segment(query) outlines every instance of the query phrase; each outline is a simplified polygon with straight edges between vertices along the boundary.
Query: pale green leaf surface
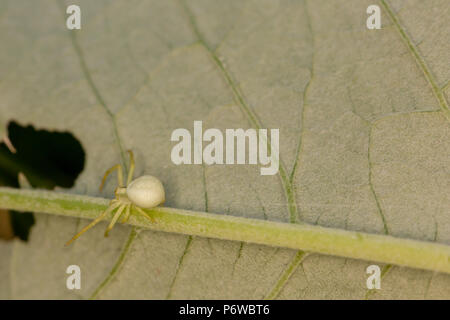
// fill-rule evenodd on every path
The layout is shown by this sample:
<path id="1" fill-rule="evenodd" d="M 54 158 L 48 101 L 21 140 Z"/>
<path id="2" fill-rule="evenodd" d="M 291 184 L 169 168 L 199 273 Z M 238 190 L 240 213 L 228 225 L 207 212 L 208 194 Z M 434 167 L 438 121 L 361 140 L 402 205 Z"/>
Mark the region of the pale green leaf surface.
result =
<path id="1" fill-rule="evenodd" d="M 98 195 L 98 185 L 105 170 L 123 159 L 124 149 L 132 149 L 137 154 L 138 172 L 159 176 L 166 188 L 167 206 L 288 222 L 293 220 L 345 229 L 380 233 L 450 244 L 449 187 L 450 126 L 431 84 L 385 10 L 382 14 L 383 30 L 366 30 L 366 8 L 373 1 L 206 1 L 70 1 L 82 6 L 82 31 L 70 32 L 65 27 L 65 5 L 53 0 L 25 1 L 0 1 L 0 42 L 6 44 L 0 52 L 0 109 L 3 128 L 9 119 L 51 130 L 70 130 L 82 143 L 87 155 L 86 166 L 71 193 Z M 62 246 L 87 221 L 39 214 L 29 242 L 0 243 L 0 298 L 123 298 L 154 299 L 175 298 L 264 298 L 274 293 L 278 298 L 366 298 L 366 267 L 373 262 L 310 254 L 289 269 L 297 252 L 292 250 L 150 231 L 136 231 L 128 226 L 116 226 L 109 238 L 103 238 L 104 222 L 88 232 L 67 249 Z M 170 132 L 179 127 L 192 129 L 194 120 L 203 120 L 205 128 L 280 128 L 281 171 L 279 176 L 261 176 L 257 166 L 175 166 L 170 160 Z M 447 18 L 450 8 L 446 0 L 425 1 L 403 0 L 388 3 L 440 89 L 450 80 L 449 26 Z M 450 276 L 394 266 L 383 278 L 381 290 L 369 298 L 450 298 Z M 65 288 L 66 269 L 69 264 L 78 264 L 82 271 L 82 289 L 74 293 Z M 116 181 L 110 178 L 103 196 L 112 196 Z"/>

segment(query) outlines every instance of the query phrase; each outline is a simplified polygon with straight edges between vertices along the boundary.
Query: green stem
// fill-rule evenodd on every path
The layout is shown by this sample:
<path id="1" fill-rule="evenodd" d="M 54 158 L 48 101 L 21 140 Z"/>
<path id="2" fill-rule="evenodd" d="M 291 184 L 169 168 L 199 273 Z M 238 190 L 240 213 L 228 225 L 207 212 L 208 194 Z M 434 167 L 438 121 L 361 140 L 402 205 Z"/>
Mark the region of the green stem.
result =
<path id="1" fill-rule="evenodd" d="M 163 207 L 145 210 L 158 221 L 154 223 L 136 214 L 130 216 L 129 224 L 154 230 L 229 240 L 248 242 L 279 247 L 283 247 L 363 260 L 400 265 L 409 267 L 450 273 L 450 246 L 431 242 L 397 238 L 391 236 L 363 233 L 303 224 L 293 224 L 192 211 Z M 106 209 L 109 203 L 108 199 L 38 190 L 25 190 L 0 187 L 0 208 L 23 211 L 30 211 L 84 218 L 93 219 Z"/>

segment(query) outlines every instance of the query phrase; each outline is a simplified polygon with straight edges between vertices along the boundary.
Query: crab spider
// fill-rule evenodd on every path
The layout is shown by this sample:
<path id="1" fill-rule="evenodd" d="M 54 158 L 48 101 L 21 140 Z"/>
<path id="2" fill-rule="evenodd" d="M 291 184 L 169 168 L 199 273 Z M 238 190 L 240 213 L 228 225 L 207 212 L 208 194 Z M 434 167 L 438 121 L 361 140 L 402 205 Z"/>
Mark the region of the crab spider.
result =
<path id="1" fill-rule="evenodd" d="M 133 208 L 141 215 L 155 223 L 154 219 L 140 208 L 152 208 L 164 203 L 165 199 L 165 192 L 162 184 L 156 177 L 147 175 L 142 176 L 132 181 L 135 166 L 133 153 L 129 149 L 130 163 L 127 179 L 127 185 L 123 184 L 123 167 L 119 164 L 114 166 L 107 170 L 105 173 L 100 186 L 100 191 L 102 191 L 105 182 L 108 175 L 117 169 L 118 185 L 115 191 L 115 197 L 110 203 L 109 207 L 99 216 L 67 242 L 66 246 L 70 244 L 85 232 L 99 222 L 106 216 L 117 209 L 112 219 L 105 232 L 105 237 L 107 237 L 109 232 L 122 215 L 121 223 L 126 223 L 128 220 Z"/>

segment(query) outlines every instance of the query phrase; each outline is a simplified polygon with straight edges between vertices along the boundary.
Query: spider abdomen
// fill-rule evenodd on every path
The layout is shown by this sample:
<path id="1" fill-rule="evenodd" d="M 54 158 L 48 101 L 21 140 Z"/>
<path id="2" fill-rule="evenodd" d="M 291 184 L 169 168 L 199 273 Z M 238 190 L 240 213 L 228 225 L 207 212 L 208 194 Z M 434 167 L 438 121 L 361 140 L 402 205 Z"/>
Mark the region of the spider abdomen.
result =
<path id="1" fill-rule="evenodd" d="M 162 184 L 159 179 L 153 176 L 146 175 L 138 178 L 132 181 L 127 187 L 127 195 L 130 201 L 136 205 L 143 208 L 152 208 L 164 203 L 165 199 L 165 192 Z"/>

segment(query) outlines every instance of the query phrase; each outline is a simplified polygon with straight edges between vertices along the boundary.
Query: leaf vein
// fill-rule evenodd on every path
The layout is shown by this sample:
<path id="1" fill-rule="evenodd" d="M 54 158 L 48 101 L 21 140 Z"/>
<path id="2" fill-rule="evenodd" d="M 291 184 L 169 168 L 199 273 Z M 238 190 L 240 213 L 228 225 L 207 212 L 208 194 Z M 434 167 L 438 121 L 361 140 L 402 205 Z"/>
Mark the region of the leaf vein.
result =
<path id="1" fill-rule="evenodd" d="M 431 71 L 428 67 L 423 57 L 420 55 L 418 50 L 404 28 L 401 24 L 398 17 L 395 14 L 393 10 L 388 3 L 384 0 L 380 0 L 383 7 L 389 16 L 391 20 L 394 24 L 400 35 L 406 44 L 411 53 L 415 59 L 417 64 L 423 73 L 426 79 L 431 87 L 433 92 L 437 99 L 440 107 L 442 111 L 450 122 L 450 112 L 448 104 L 442 90 L 439 87 Z"/>

